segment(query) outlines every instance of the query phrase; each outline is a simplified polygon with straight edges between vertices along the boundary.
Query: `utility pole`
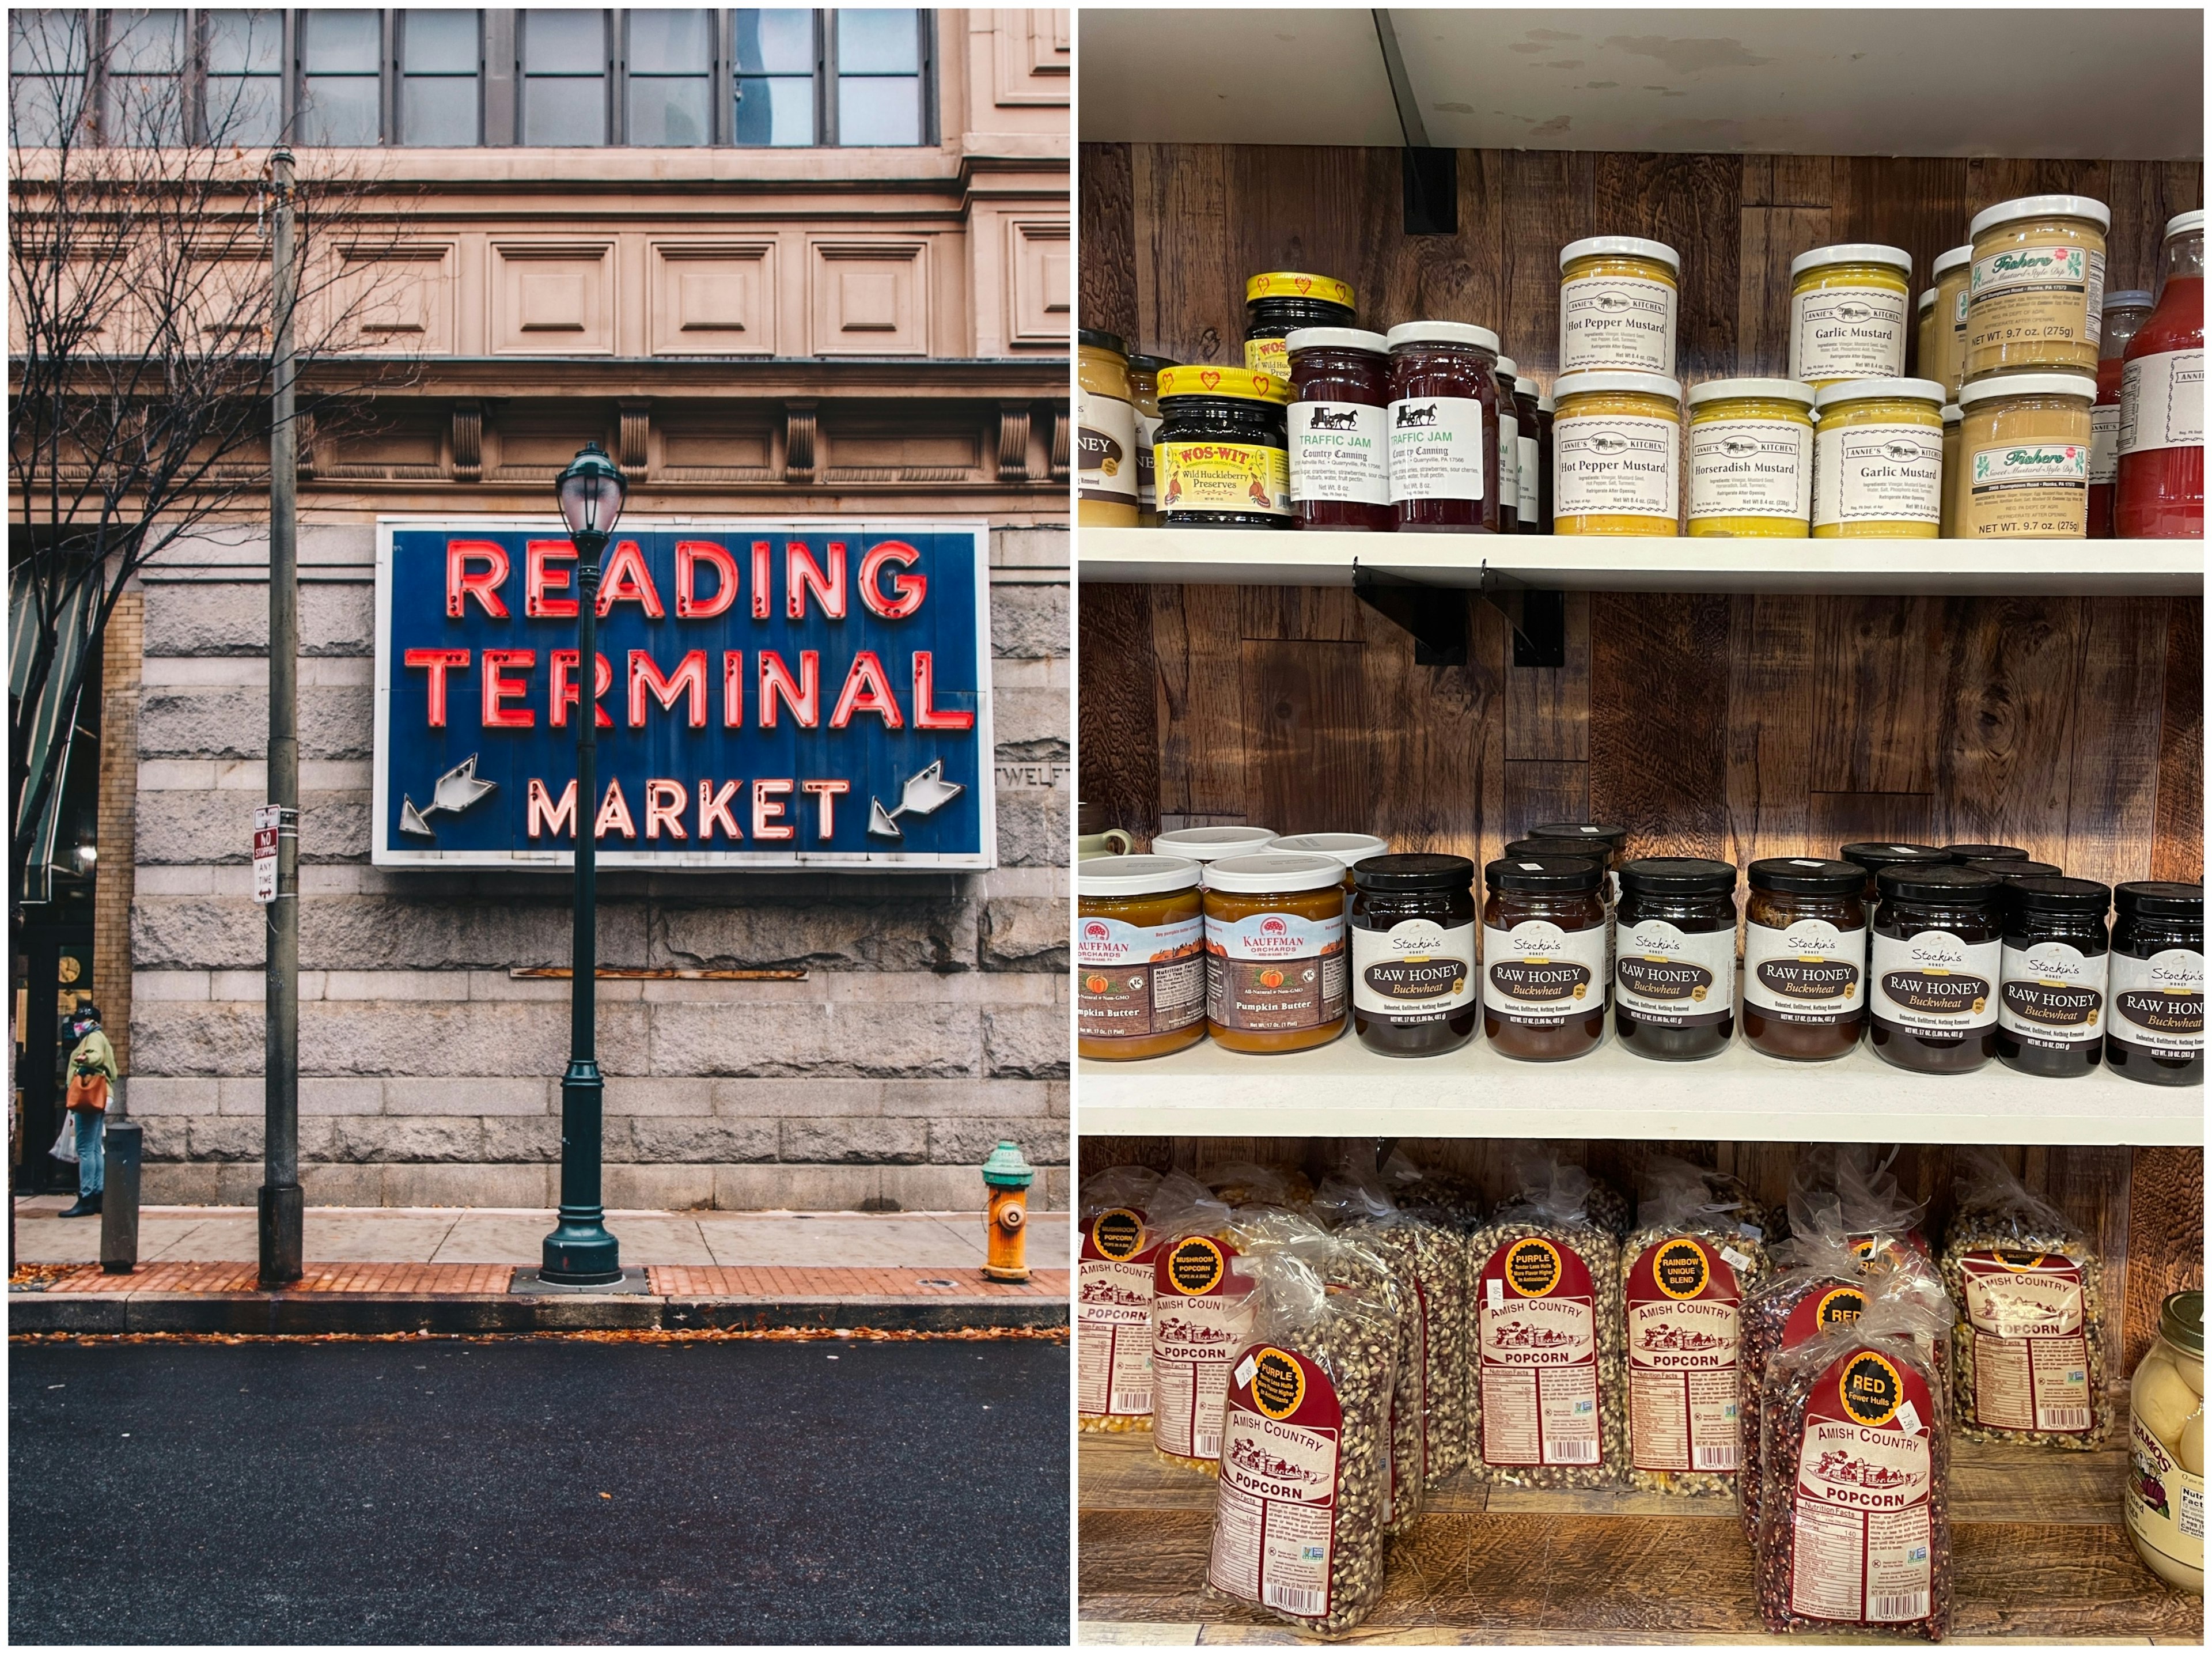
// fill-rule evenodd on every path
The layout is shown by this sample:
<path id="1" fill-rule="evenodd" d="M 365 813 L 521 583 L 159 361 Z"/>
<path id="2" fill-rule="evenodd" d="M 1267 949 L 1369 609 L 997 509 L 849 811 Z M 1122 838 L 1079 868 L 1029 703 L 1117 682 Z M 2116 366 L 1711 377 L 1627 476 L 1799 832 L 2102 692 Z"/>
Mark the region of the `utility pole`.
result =
<path id="1" fill-rule="evenodd" d="M 297 280 L 292 152 L 282 145 L 273 152 L 272 407 L 270 454 L 268 799 L 279 813 L 276 898 L 267 904 L 264 1053 L 264 1176 L 258 1202 L 258 1279 L 264 1290 L 289 1286 L 303 1274 L 303 1197 L 298 1174 L 298 824 L 296 469 L 294 325 Z"/>

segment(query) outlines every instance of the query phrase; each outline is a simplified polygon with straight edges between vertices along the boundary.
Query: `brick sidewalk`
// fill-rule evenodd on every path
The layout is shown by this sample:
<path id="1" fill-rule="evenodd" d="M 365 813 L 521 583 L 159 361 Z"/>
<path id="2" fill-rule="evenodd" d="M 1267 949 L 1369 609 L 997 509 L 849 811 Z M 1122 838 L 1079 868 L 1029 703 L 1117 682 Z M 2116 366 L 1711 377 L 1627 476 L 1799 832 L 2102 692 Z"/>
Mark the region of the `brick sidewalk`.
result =
<path id="1" fill-rule="evenodd" d="M 948 1268 L 921 1275 L 906 1271 L 866 1267 L 738 1268 L 647 1265 L 651 1295 L 666 1298 L 902 1298 L 923 1291 L 956 1297 L 1066 1298 L 1070 1272 L 1064 1269 L 1035 1271 L 1029 1283 L 988 1280 L 980 1270 Z M 288 1292 L 441 1296 L 508 1292 L 514 1265 L 345 1263 L 309 1268 Z M 252 1264 L 165 1262 L 143 1265 L 129 1274 L 105 1274 L 97 1265 L 75 1266 L 49 1280 L 46 1294 L 106 1293 L 210 1294 L 258 1293 L 257 1267 Z"/>

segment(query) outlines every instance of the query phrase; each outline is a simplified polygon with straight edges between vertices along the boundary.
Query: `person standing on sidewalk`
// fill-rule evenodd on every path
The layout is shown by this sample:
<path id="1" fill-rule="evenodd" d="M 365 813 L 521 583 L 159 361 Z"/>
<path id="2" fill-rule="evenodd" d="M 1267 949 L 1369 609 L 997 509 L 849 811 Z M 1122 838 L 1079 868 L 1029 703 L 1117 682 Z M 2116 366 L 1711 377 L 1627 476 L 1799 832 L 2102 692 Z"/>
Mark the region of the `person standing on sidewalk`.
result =
<path id="1" fill-rule="evenodd" d="M 75 1127 L 79 1171 L 79 1199 L 60 1214 L 64 1218 L 100 1214 L 104 1187 L 104 1121 L 112 1086 L 119 1077 L 113 1047 L 100 1026 L 100 1014 L 95 1006 L 80 1006 L 67 1026 L 75 1043 L 68 1061 L 67 1107 Z"/>

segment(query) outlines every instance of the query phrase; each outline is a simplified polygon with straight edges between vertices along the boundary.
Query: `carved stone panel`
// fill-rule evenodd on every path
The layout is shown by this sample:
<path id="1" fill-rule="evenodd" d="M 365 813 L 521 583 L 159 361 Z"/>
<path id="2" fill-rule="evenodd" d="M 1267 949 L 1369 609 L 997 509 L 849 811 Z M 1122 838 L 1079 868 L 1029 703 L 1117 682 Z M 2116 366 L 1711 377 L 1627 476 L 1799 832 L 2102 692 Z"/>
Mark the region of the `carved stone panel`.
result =
<path id="1" fill-rule="evenodd" d="M 878 406 L 842 407 L 833 403 L 823 410 L 823 436 L 826 454 L 821 480 L 846 484 L 938 483 L 961 483 L 983 480 L 985 430 L 974 412 L 957 409 L 894 410 Z M 990 420 L 991 465 L 996 469 L 999 421 Z"/>
<path id="2" fill-rule="evenodd" d="M 1069 104 L 1073 51 L 1069 11 L 1065 9 L 1002 9 L 996 11 L 994 100 L 1001 106 L 1021 105 L 1066 105 Z"/>
<path id="3" fill-rule="evenodd" d="M 772 241 L 743 243 L 658 242 L 651 248 L 652 267 L 648 328 L 652 350 L 656 355 L 776 354 L 775 246 Z"/>
<path id="4" fill-rule="evenodd" d="M 1066 350 L 1070 334 L 1072 273 L 1070 227 L 1066 219 L 1038 221 L 1007 220 L 1009 343 L 1018 345 L 1047 345 Z"/>
<path id="5" fill-rule="evenodd" d="M 920 356 L 928 354 L 927 244 L 921 241 L 890 242 L 817 241 L 811 250 L 812 355 L 829 356 Z"/>
<path id="6" fill-rule="evenodd" d="M 420 242 L 398 246 L 384 243 L 348 245 L 337 250 L 340 265 L 337 277 L 321 301 L 331 312 L 319 325 L 331 343 L 342 348 L 381 353 L 435 356 L 453 351 L 456 275 L 451 243 Z"/>
<path id="7" fill-rule="evenodd" d="M 614 341 L 614 271 L 611 242 L 591 243 L 495 243 L 490 336 L 495 353 L 512 355 L 591 355 L 611 353 Z"/>

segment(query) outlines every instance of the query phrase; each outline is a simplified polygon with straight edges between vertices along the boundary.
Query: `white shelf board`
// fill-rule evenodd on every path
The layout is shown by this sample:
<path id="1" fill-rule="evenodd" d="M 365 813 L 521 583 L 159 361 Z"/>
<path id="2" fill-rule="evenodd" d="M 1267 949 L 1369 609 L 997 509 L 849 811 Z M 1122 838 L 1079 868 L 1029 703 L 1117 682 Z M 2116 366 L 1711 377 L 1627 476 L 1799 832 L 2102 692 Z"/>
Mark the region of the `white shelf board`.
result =
<path id="1" fill-rule="evenodd" d="M 1417 1060 L 1376 1055 L 1349 1033 L 1328 1046 L 1287 1056 L 1231 1053 L 1208 1040 L 1169 1057 L 1143 1061 L 1078 1063 L 1079 1124 L 1085 1135 L 1381 1136 L 2033 1145 L 2191 1145 L 2204 1142 L 2203 1089 L 2148 1085 L 2108 1070 L 2060 1080 L 2020 1074 L 1994 1061 L 1971 1075 L 1929 1076 L 1895 1069 L 1863 1043 L 1851 1055 L 1830 1063 L 1790 1063 L 1763 1055 L 1739 1037 L 1723 1055 L 1697 1062 L 1661 1062 L 1631 1054 L 1609 1031 L 1599 1049 L 1572 1061 L 1538 1064 L 1504 1058 L 1480 1034 L 1455 1053 Z"/>
<path id="2" fill-rule="evenodd" d="M 2203 541 L 2030 542 L 1996 548 L 1961 540 L 1669 538 L 1083 527 L 1078 532 L 1079 577 L 1106 582 L 1350 586 L 1354 566 L 1445 586 L 1478 587 L 1486 569 L 1542 589 L 1731 593 L 1856 593 L 1905 595 L 2202 595 L 2204 569 Z"/>

